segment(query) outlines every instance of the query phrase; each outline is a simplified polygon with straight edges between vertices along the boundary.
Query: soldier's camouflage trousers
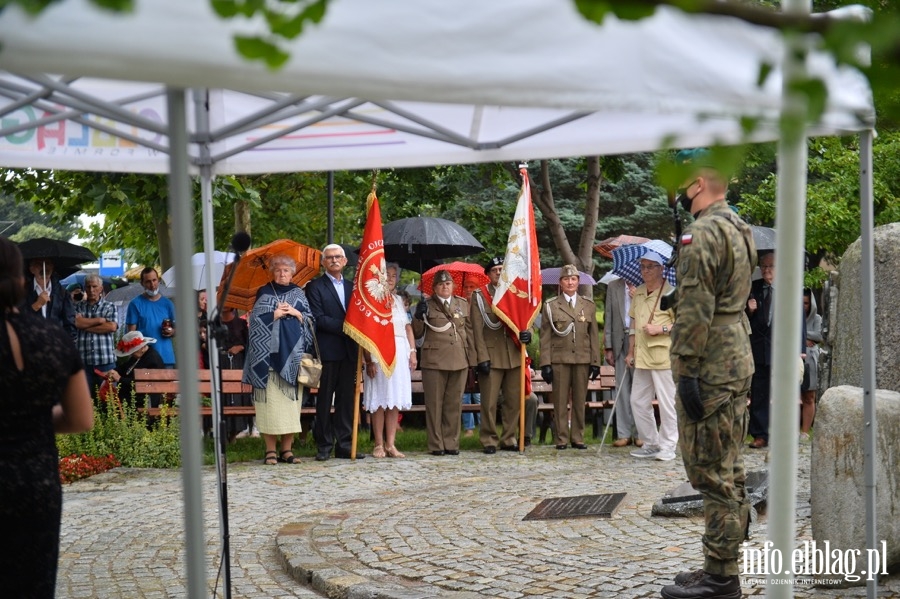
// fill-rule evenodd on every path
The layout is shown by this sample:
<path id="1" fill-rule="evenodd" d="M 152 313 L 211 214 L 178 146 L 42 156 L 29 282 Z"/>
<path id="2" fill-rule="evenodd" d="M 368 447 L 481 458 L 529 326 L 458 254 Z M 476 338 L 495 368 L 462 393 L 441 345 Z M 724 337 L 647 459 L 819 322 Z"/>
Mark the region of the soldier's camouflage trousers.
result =
<path id="1" fill-rule="evenodd" d="M 738 559 L 750 513 L 750 506 L 745 487 L 746 477 L 742 454 L 743 443 L 746 436 L 748 419 L 747 402 L 751 377 L 714 388 L 701 383 L 701 393 L 704 398 L 705 418 L 698 422 L 691 422 L 684 411 L 680 398 L 676 395 L 676 405 L 679 433 L 679 442 L 688 478 L 692 485 L 704 497 L 705 531 L 702 540 L 705 558 L 704 570 L 712 574 L 726 576 L 739 575 Z"/>

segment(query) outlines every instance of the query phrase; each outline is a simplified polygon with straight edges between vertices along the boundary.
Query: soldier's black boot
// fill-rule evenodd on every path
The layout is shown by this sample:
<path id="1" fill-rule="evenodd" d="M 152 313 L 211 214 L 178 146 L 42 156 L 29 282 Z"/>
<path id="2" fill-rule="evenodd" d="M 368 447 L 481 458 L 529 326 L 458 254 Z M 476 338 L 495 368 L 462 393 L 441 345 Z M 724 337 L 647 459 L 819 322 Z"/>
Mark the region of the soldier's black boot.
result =
<path id="1" fill-rule="evenodd" d="M 683 573 L 676 576 L 676 584 L 663 587 L 661 592 L 663 599 L 741 599 L 740 576 L 718 576 L 710 574 L 702 570 L 690 573 Z"/>

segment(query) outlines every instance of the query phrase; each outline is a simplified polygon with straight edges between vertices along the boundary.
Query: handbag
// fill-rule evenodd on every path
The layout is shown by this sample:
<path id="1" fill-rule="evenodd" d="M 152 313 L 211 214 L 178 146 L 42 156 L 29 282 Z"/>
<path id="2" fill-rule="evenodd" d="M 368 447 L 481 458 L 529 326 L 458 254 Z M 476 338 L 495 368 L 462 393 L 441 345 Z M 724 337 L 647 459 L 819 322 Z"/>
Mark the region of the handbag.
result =
<path id="1" fill-rule="evenodd" d="M 308 353 L 301 354 L 297 380 L 298 384 L 308 388 L 318 388 L 322 374 L 323 366 L 320 358 L 320 354 L 315 331 L 309 323 L 308 319 L 303 319 L 310 328 L 315 349 L 315 355 Z"/>

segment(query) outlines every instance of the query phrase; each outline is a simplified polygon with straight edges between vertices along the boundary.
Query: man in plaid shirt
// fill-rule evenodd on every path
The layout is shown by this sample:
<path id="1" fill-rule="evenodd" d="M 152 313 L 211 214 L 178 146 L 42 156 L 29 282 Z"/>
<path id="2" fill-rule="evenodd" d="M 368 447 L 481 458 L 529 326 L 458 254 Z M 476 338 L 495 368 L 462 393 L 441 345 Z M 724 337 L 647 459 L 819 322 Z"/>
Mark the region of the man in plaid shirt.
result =
<path id="1" fill-rule="evenodd" d="M 96 372 L 106 373 L 117 365 L 114 352 L 115 342 L 114 336 L 117 329 L 117 306 L 102 299 L 103 284 L 101 278 L 95 274 L 85 276 L 84 285 L 85 299 L 75 304 L 75 323 L 78 330 L 76 344 L 85 366 L 89 386 L 92 396 L 96 397 L 97 388 L 103 381 L 103 377 Z"/>

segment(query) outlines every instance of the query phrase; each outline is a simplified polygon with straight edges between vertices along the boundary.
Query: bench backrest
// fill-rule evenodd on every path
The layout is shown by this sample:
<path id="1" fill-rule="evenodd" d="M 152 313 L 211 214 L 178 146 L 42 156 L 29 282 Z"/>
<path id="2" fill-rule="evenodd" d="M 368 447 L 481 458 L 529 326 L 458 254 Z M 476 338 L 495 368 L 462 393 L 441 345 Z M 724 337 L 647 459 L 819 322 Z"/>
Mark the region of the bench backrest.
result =
<path id="1" fill-rule="evenodd" d="M 179 371 L 174 369 L 136 369 L 134 373 L 135 385 L 135 392 L 140 394 L 179 393 Z M 243 372 L 239 369 L 222 369 L 222 392 L 228 394 L 248 394 L 252 392 L 252 386 L 241 382 Z M 198 374 L 199 392 L 203 394 L 211 394 L 211 371 L 207 369 L 199 369 Z"/>

